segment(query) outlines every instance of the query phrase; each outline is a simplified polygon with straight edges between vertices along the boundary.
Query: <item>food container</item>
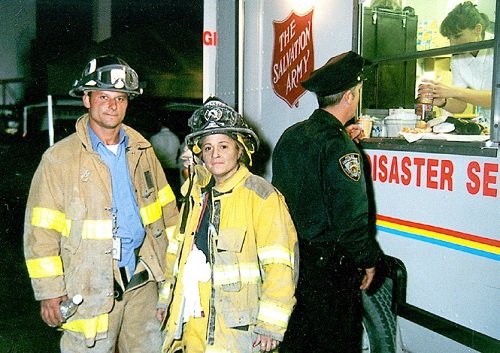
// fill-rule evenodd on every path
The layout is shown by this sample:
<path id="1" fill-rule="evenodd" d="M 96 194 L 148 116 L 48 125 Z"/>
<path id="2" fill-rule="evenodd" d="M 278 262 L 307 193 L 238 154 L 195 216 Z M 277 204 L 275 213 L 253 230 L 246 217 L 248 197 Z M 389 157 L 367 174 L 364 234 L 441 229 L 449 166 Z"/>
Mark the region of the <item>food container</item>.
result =
<path id="1" fill-rule="evenodd" d="M 412 129 L 414 129 L 416 125 L 418 118 L 416 114 L 402 113 L 400 114 L 387 116 L 385 120 L 386 130 L 387 128 L 387 137 L 397 137 L 399 132 L 405 127 Z"/>
<path id="2" fill-rule="evenodd" d="M 374 119 L 373 121 L 373 125 L 371 135 L 371 137 L 387 137 L 387 132 L 385 124 L 385 120 L 383 118 L 381 119 Z"/>

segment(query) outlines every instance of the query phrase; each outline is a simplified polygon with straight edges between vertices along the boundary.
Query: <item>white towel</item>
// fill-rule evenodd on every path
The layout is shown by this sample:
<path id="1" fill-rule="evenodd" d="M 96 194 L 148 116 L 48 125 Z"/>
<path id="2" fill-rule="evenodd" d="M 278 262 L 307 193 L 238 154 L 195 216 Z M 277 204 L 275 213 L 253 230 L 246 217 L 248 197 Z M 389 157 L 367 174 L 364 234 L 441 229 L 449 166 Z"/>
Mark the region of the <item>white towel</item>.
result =
<path id="1" fill-rule="evenodd" d="M 183 317 L 183 321 L 185 322 L 189 321 L 189 317 L 202 317 L 202 309 L 200 301 L 200 296 L 198 282 L 207 282 L 211 276 L 210 264 L 207 262 L 205 254 L 194 245 L 185 264 L 182 278 L 183 290 L 183 294 L 185 302 Z"/>

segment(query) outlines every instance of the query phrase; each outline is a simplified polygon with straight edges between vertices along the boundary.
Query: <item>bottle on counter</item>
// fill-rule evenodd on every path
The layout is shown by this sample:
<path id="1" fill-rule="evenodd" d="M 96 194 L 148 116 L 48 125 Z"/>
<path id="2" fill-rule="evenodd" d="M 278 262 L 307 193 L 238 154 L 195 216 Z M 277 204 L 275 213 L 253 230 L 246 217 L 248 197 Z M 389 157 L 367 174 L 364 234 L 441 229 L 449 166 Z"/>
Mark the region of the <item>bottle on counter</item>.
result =
<path id="1" fill-rule="evenodd" d="M 435 114 L 434 110 L 433 101 L 434 97 L 432 92 L 428 92 L 418 96 L 418 101 L 415 107 L 415 111 L 420 120 L 422 120 L 426 122 L 431 120 L 435 118 Z M 421 84 L 420 86 L 432 87 L 431 85 L 425 84 Z"/>
<path id="2" fill-rule="evenodd" d="M 419 103 L 416 105 L 415 112 L 418 117 L 418 119 L 426 122 L 431 120 L 435 118 L 436 116 L 434 109 L 432 104 L 425 104 Z"/>
<path id="3" fill-rule="evenodd" d="M 431 92 L 427 92 L 422 95 L 419 95 L 418 97 L 418 101 L 421 105 L 422 104 L 432 105 L 434 97 L 432 91 Z M 427 88 L 427 89 L 431 89 L 434 87 L 432 86 L 434 85 L 421 83 L 419 86 L 420 87 L 421 86 Z"/>
<path id="4" fill-rule="evenodd" d="M 79 306 L 83 300 L 83 298 L 80 294 L 76 294 L 72 299 L 69 299 L 60 303 L 60 308 L 63 319 L 65 321 L 70 317 L 75 314 Z"/>

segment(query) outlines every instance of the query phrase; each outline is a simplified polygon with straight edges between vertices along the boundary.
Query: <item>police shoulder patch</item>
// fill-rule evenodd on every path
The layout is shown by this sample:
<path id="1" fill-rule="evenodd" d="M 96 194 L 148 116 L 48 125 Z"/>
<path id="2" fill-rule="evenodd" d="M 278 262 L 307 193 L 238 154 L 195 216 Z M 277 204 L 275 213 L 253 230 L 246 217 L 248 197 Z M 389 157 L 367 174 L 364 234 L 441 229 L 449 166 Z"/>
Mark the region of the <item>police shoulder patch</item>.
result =
<path id="1" fill-rule="evenodd" d="M 339 159 L 340 164 L 342 169 L 347 176 L 354 181 L 359 181 L 361 176 L 360 155 L 357 153 L 350 153 L 343 156 Z"/>

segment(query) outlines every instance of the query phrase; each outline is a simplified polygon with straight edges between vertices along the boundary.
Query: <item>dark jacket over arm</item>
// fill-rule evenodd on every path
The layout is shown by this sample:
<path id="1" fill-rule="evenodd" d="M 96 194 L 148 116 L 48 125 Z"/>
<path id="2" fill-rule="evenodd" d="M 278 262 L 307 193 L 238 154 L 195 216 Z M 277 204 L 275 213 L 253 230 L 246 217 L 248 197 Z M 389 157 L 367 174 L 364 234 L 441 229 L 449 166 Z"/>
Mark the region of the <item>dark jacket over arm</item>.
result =
<path id="1" fill-rule="evenodd" d="M 297 229 L 300 241 L 321 242 L 335 242 L 360 268 L 375 267 L 379 256 L 379 247 L 369 226 L 369 199 L 367 193 L 367 183 L 363 170 L 363 155 L 357 146 L 348 136 L 343 125 L 332 115 L 321 109 L 317 109 L 308 120 L 296 124 L 287 129 L 278 142 L 273 154 L 273 183 L 284 195 Z"/>

